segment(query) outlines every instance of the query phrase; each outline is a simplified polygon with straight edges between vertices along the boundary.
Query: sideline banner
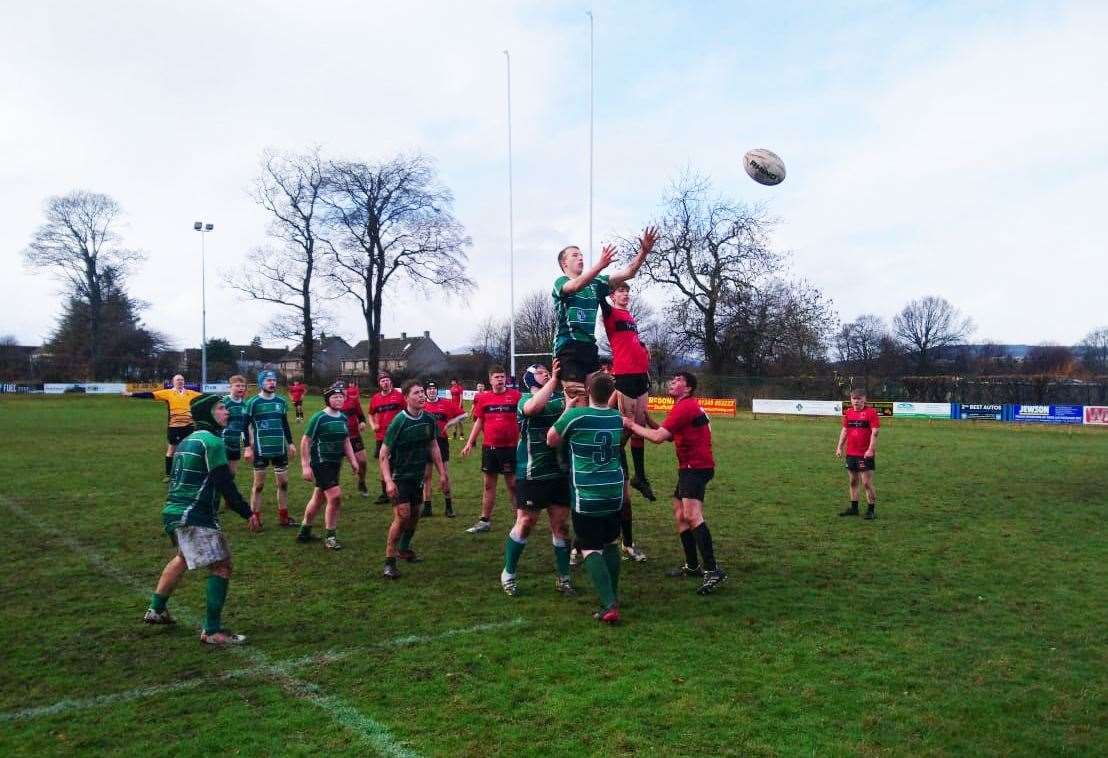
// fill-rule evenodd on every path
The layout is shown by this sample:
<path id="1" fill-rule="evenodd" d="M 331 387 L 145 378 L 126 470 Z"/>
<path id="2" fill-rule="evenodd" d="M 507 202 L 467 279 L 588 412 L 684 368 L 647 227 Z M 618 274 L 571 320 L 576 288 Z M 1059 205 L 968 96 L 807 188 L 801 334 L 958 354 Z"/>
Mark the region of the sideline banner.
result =
<path id="1" fill-rule="evenodd" d="M 895 414 L 893 401 L 879 400 L 871 400 L 867 399 L 866 406 L 874 408 L 880 416 L 892 416 Z M 849 399 L 842 400 L 843 413 L 851 407 Z"/>
<path id="2" fill-rule="evenodd" d="M 840 416 L 843 412 L 844 404 L 840 401 L 799 400 L 753 399 L 752 408 L 753 413 L 828 416 Z"/>
<path id="3" fill-rule="evenodd" d="M 82 393 L 89 394 L 121 394 L 126 391 L 127 385 L 123 383 L 48 383 L 43 385 L 44 394 Z"/>
<path id="4" fill-rule="evenodd" d="M 953 404 L 951 418 L 955 419 L 970 420 L 986 420 L 999 421 L 1004 420 L 1004 406 L 1000 404 Z"/>
<path id="5" fill-rule="evenodd" d="M 203 391 L 206 393 L 230 393 L 230 385 L 227 381 L 223 383 L 209 383 L 204 385 Z"/>
<path id="6" fill-rule="evenodd" d="M 697 401 L 706 414 L 713 416 L 725 416 L 734 417 L 737 413 L 737 404 L 735 398 L 713 398 L 696 396 Z M 666 396 L 655 396 L 652 395 L 648 397 L 647 411 L 667 412 L 673 407 L 674 401 L 672 397 Z"/>
<path id="7" fill-rule="evenodd" d="M 0 393 L 13 393 L 17 394 L 34 393 L 43 393 L 43 384 L 9 383 L 4 383 L 0 385 Z"/>
<path id="8" fill-rule="evenodd" d="M 1097 425 L 1108 426 L 1108 406 L 1084 406 L 1084 412 L 1083 423 L 1089 425 Z"/>
<path id="9" fill-rule="evenodd" d="M 1081 424 L 1083 420 L 1082 405 L 1027 405 L 1015 404 L 1007 406 L 1007 420 L 1020 423 L 1075 424 Z"/>
<path id="10" fill-rule="evenodd" d="M 893 403 L 893 415 L 899 417 L 937 419 L 952 419 L 952 405 L 948 403 L 914 402 L 903 402 L 899 401 Z"/>

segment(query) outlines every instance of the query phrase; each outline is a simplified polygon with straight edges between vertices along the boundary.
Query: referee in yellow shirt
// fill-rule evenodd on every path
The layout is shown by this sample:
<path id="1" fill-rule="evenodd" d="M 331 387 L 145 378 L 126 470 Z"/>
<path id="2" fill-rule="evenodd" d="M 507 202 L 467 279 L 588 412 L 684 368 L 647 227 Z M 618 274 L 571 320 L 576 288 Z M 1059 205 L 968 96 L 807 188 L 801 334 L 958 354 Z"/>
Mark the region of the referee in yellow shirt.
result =
<path id="1" fill-rule="evenodd" d="M 185 388 L 184 376 L 179 374 L 172 378 L 173 387 L 150 392 L 125 393 L 126 396 L 138 399 L 152 399 L 166 402 L 168 409 L 167 444 L 165 463 L 165 477 L 163 481 L 168 482 L 171 474 L 173 457 L 177 445 L 195 430 L 190 408 L 191 401 L 203 393 Z"/>

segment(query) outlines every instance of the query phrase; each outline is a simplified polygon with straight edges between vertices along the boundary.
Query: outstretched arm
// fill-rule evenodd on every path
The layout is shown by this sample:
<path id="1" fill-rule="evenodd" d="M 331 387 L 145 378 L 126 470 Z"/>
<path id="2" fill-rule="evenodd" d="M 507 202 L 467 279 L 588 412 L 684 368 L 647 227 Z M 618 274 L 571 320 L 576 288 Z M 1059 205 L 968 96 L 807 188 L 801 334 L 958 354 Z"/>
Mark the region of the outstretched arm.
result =
<path id="1" fill-rule="evenodd" d="M 598 275 L 613 262 L 616 250 L 614 246 L 606 245 L 602 250 L 601 255 L 593 265 L 584 271 L 578 276 L 571 279 L 562 285 L 560 294 L 564 296 L 572 294 L 584 288 Z"/>
<path id="2" fill-rule="evenodd" d="M 646 439 L 656 444 L 662 443 L 672 439 L 672 435 L 670 431 L 660 426 L 655 428 L 651 428 L 635 423 L 632 419 L 625 417 L 624 422 L 625 429 Z"/>
<path id="3" fill-rule="evenodd" d="M 626 268 L 610 275 L 609 280 L 610 286 L 614 287 L 634 277 L 652 249 L 658 237 L 657 227 L 650 226 L 645 229 L 639 240 L 639 250 Z"/>

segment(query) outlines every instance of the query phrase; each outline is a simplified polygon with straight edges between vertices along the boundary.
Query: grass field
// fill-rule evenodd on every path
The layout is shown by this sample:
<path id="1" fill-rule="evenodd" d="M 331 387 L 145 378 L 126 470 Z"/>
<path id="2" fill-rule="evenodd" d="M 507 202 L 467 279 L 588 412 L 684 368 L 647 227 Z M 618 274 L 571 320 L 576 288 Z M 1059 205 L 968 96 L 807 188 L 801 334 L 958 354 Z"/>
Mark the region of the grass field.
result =
<path id="1" fill-rule="evenodd" d="M 88 752 L 154 755 L 247 754 L 521 755 L 1102 754 L 1108 741 L 1108 538 L 1108 433 L 906 421 L 887 421 L 878 449 L 878 521 L 839 518 L 846 477 L 833 455 L 836 420 L 743 418 L 713 422 L 718 469 L 705 507 L 729 581 L 714 597 L 698 597 L 693 582 L 663 577 L 681 558 L 667 503 L 636 502 L 636 539 L 650 561 L 623 567 L 623 625 L 601 629 L 590 617 L 594 596 L 583 572 L 574 576 L 582 596 L 570 601 L 552 591 L 552 552 L 542 523 L 521 562 L 522 597 L 507 598 L 497 584 L 509 512 L 500 505 L 490 535 L 464 535 L 477 510 L 479 460 L 453 461 L 458 520 L 436 517 L 422 522 L 414 545 L 427 559 L 390 585 L 379 578 L 388 509 L 349 496 L 339 531 L 346 549 L 336 554 L 294 543 L 292 531 L 276 529 L 271 481 L 265 531 L 253 537 L 234 513 L 225 519 L 236 561 L 225 621 L 252 641 L 236 651 L 201 648 L 195 627 L 204 605 L 202 575 L 186 575 L 170 606 L 185 622 L 174 628 L 144 627 L 140 618 L 170 549 L 160 524 L 164 410 L 161 405 L 110 398 L 0 398 L 0 534 L 3 661 L 0 665 L 0 755 Z M 673 490 L 673 446 L 650 448 L 647 464 L 660 493 Z M 294 480 L 290 504 L 298 517 L 309 487 Z"/>

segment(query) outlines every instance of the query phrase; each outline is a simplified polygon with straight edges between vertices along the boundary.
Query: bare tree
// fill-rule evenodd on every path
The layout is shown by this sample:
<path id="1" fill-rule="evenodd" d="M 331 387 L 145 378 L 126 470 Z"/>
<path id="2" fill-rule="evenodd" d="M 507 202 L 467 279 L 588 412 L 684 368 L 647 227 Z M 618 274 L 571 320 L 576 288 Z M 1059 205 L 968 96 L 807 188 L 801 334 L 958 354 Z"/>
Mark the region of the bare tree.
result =
<path id="1" fill-rule="evenodd" d="M 935 350 L 957 344 L 967 338 L 975 329 L 972 319 L 963 315 L 946 299 L 936 296 L 928 296 L 909 302 L 893 320 L 893 333 L 909 352 L 914 353 L 918 372 L 925 373 L 933 359 Z"/>
<path id="2" fill-rule="evenodd" d="M 314 372 L 315 333 L 327 323 L 320 306 L 325 297 L 321 291 L 323 251 L 320 241 L 320 229 L 323 223 L 321 198 L 327 179 L 318 149 L 302 154 L 278 154 L 267 150 L 262 156 L 261 171 L 252 188 L 254 200 L 272 216 L 267 235 L 279 243 L 275 246 L 257 248 L 249 254 L 245 268 L 229 277 L 230 286 L 252 299 L 280 306 L 279 314 L 268 326 L 269 335 L 284 339 L 295 339 L 301 343 L 304 376 L 310 381 Z"/>
<path id="3" fill-rule="evenodd" d="M 32 267 L 49 269 L 51 273 L 64 282 L 69 296 L 87 304 L 87 319 L 84 330 L 88 353 L 88 369 L 91 378 L 99 378 L 105 337 L 103 320 L 106 291 L 110 284 L 121 288 L 127 269 L 144 257 L 140 251 L 121 246 L 118 230 L 123 212 L 117 202 L 106 194 L 77 190 L 63 196 L 50 197 L 45 203 L 45 222 L 36 230 L 23 254 L 26 264 Z"/>
<path id="4" fill-rule="evenodd" d="M 557 326 L 556 314 L 550 294 L 543 290 L 535 290 L 524 296 L 517 306 L 515 320 L 517 353 L 548 353 L 555 338 Z"/>
<path id="5" fill-rule="evenodd" d="M 874 372 L 882 355 L 882 348 L 888 335 L 888 330 L 884 322 L 879 316 L 872 314 L 863 314 L 853 321 L 843 325 L 835 338 L 835 347 L 838 359 L 853 373 L 860 374 L 866 382 Z"/>
<path id="6" fill-rule="evenodd" d="M 771 277 L 741 291 L 728 292 L 719 310 L 725 354 L 730 358 L 726 363 L 752 377 L 777 373 L 805 373 L 825 364 L 827 352 L 838 319 L 830 304 L 819 290 L 802 281 L 793 281 Z"/>
<path id="7" fill-rule="evenodd" d="M 473 337 L 471 350 L 474 355 L 480 358 L 482 375 L 492 363 L 508 368 L 510 355 L 510 323 L 505 319 L 498 319 L 489 317 L 479 325 Z"/>
<path id="8" fill-rule="evenodd" d="M 440 294 L 465 296 L 475 285 L 465 272 L 466 252 L 473 243 L 452 213 L 453 194 L 438 182 L 432 162 L 422 155 L 399 157 L 378 165 L 346 160 L 329 164 L 330 183 L 325 199 L 328 209 L 330 278 L 341 294 L 356 299 L 363 315 L 367 332 L 369 371 L 375 376 L 379 364 L 382 307 L 387 290 L 402 283 L 427 295 L 432 289 Z"/>
<path id="9" fill-rule="evenodd" d="M 1083 362 L 1087 371 L 1096 374 L 1108 373 L 1108 325 L 1089 332 L 1081 342 L 1080 347 Z"/>
<path id="10" fill-rule="evenodd" d="M 1067 376 L 1073 373 L 1076 361 L 1073 351 L 1068 347 L 1047 343 L 1032 347 L 1028 352 L 1023 363 L 1024 370 L 1028 373 L 1055 376 Z"/>

